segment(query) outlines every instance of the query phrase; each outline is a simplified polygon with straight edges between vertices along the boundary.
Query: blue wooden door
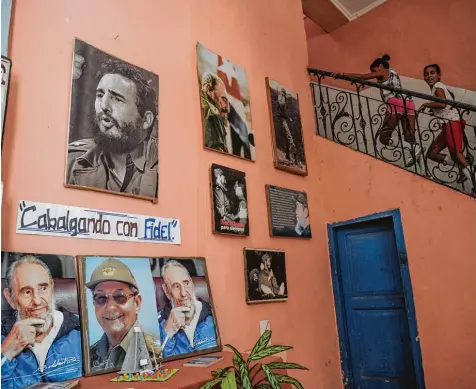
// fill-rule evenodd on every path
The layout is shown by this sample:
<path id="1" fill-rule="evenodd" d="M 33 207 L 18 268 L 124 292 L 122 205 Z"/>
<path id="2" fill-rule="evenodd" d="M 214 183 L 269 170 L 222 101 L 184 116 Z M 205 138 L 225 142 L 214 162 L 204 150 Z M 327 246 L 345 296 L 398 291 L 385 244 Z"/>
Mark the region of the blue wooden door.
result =
<path id="1" fill-rule="evenodd" d="M 404 298 L 400 266 L 406 266 L 405 258 L 399 258 L 392 222 L 383 219 L 364 223 L 360 223 L 340 228 L 336 230 L 337 258 L 340 281 L 342 287 L 344 320 L 346 331 L 352 383 L 349 389 L 416 389 L 415 370 L 412 355 L 408 321 Z"/>

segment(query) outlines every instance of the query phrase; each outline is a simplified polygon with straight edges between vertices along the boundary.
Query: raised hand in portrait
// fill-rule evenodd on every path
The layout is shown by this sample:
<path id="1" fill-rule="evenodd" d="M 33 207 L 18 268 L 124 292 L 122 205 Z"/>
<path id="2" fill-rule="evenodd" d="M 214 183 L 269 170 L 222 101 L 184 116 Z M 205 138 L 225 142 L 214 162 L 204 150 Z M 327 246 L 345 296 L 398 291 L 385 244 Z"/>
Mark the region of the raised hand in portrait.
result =
<path id="1" fill-rule="evenodd" d="M 35 344 L 35 340 L 36 330 L 35 325 L 43 325 L 46 320 L 34 318 L 28 318 L 16 322 L 10 332 L 4 340 L 1 347 L 2 353 L 7 359 L 11 359 L 15 357 L 28 346 Z"/>
<path id="2" fill-rule="evenodd" d="M 171 310 L 169 317 L 165 324 L 164 328 L 166 333 L 168 337 L 174 336 L 185 324 L 185 312 L 189 312 L 191 308 L 181 306 L 180 307 L 176 307 Z"/>

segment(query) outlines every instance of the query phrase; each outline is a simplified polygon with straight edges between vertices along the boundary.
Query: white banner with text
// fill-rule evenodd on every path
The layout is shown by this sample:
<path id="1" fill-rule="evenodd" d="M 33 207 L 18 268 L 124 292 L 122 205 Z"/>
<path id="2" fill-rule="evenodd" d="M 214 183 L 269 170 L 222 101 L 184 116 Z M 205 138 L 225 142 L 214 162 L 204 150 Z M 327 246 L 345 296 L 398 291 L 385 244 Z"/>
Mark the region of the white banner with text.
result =
<path id="1" fill-rule="evenodd" d="M 180 222 L 178 219 L 111 212 L 63 205 L 20 200 L 18 210 L 16 232 L 20 234 L 29 234 L 105 240 L 126 241 L 146 243 L 181 244 Z"/>

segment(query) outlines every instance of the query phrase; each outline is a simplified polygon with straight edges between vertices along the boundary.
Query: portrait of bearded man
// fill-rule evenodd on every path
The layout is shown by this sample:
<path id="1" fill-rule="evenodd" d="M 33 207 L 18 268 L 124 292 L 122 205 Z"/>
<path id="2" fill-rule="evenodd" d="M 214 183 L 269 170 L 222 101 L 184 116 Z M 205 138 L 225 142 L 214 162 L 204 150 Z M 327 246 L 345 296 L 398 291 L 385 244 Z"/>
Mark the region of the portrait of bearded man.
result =
<path id="1" fill-rule="evenodd" d="M 55 292 L 55 284 L 50 267 L 38 255 L 28 254 L 22 255 L 7 264 L 9 257 L 16 257 L 15 253 L 2 253 L 2 267 L 6 268 L 5 285 L 3 295 L 10 309 L 5 311 L 2 302 L 2 315 L 1 338 L 2 387 L 16 389 L 20 389 L 33 384 L 43 382 L 56 382 L 76 378 L 82 376 L 82 364 L 80 323 L 78 315 L 72 312 L 56 303 Z M 75 288 L 73 288 L 72 303 L 77 305 Z M 67 257 L 71 263 L 74 270 L 74 261 L 73 257 Z"/>
<path id="2" fill-rule="evenodd" d="M 99 190 L 157 199 L 158 195 L 158 149 L 157 122 L 158 111 L 157 92 L 158 79 L 157 75 L 104 53 L 81 41 L 76 41 L 72 81 L 73 85 L 72 91 L 70 128 L 67 163 L 65 177 L 65 185 L 75 187 L 94 188 Z M 88 71 L 91 66 L 96 72 Z M 79 48 L 84 48 L 79 55 Z M 81 138 L 83 132 L 87 137 Z"/>

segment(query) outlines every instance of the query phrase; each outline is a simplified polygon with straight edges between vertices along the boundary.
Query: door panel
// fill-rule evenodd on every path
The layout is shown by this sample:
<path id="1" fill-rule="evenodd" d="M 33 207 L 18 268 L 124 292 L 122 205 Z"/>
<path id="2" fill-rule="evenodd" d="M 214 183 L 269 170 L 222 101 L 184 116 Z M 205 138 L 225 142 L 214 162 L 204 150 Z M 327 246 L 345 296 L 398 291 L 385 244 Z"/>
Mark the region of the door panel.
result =
<path id="1" fill-rule="evenodd" d="M 350 227 L 343 227 L 337 230 L 337 257 L 344 299 L 345 319 L 349 342 L 349 351 L 355 389 L 415 389 L 415 373 L 410 344 L 409 331 L 400 270 L 400 265 L 392 223 L 380 220 L 374 222 L 360 223 Z"/>

